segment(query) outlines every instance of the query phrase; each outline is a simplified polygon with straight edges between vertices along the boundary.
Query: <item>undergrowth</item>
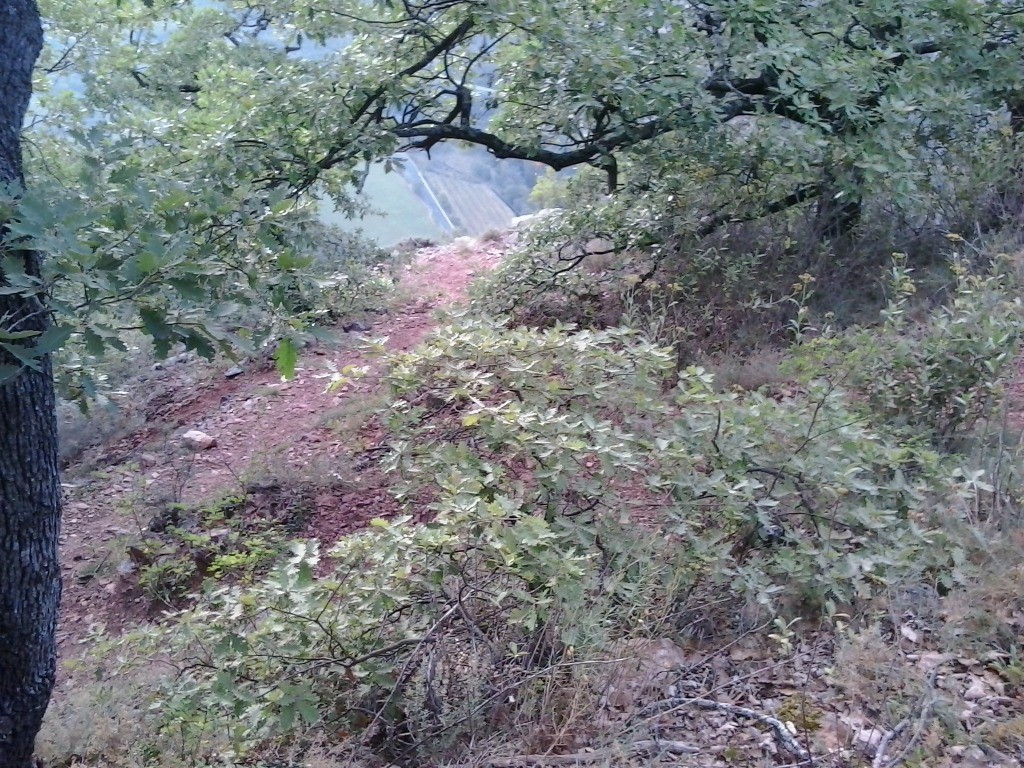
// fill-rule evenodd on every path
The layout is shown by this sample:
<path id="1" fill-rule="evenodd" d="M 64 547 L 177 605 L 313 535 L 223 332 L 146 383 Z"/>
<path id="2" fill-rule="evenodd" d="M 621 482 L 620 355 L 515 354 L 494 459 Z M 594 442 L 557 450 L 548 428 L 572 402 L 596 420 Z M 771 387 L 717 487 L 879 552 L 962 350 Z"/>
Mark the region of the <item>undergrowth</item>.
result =
<path id="1" fill-rule="evenodd" d="M 914 283 L 898 261 L 889 305 L 878 327 L 837 332 L 812 329 L 798 306 L 794 313 L 791 385 L 785 392 L 722 386 L 702 367 L 683 367 L 658 325 L 596 329 L 555 322 L 545 329 L 524 328 L 505 315 L 461 315 L 411 351 L 391 355 L 380 417 L 389 432 L 384 466 L 407 515 L 374 523 L 328 548 L 300 541 L 263 581 L 219 585 L 167 622 L 109 642 L 116 674 L 128 680 L 158 657 L 173 670 L 148 691 L 144 762 L 252 760 L 338 749 L 357 762 L 371 753 L 400 766 L 470 760 L 478 754 L 563 752 L 655 738 L 650 707 L 671 704 L 677 687 L 646 689 L 641 703 L 616 695 L 607 666 L 637 642 L 663 641 L 673 648 L 728 648 L 749 637 L 783 659 L 795 656 L 812 626 L 829 635 L 843 666 L 831 678 L 893 730 L 899 719 L 920 712 L 922 736 L 913 746 L 925 757 L 975 737 L 942 719 L 961 696 L 950 689 L 941 707 L 928 673 L 894 675 L 899 646 L 948 618 L 947 647 L 961 649 L 982 635 L 1000 638 L 997 676 L 1020 686 L 1021 652 L 1016 614 L 941 608 L 979 589 L 969 605 L 1004 604 L 991 581 L 993 539 L 1013 525 L 1013 469 L 994 479 L 970 451 L 986 444 L 978 429 L 997 407 L 1019 340 L 1019 310 L 1004 272 L 976 275 L 959 266 L 949 303 L 913 323 L 904 304 Z M 775 709 L 808 737 L 825 726 L 821 705 L 806 704 L 807 691 L 774 701 Z M 1021 742 L 1014 720 L 985 737 L 1009 750 Z M 1019 572 L 1009 570 L 999 595 L 1018 588 Z M 700 686 L 689 700 L 722 707 Z M 737 747 L 734 761 L 753 759 Z M 687 680 L 677 666 L 674 687 Z"/>

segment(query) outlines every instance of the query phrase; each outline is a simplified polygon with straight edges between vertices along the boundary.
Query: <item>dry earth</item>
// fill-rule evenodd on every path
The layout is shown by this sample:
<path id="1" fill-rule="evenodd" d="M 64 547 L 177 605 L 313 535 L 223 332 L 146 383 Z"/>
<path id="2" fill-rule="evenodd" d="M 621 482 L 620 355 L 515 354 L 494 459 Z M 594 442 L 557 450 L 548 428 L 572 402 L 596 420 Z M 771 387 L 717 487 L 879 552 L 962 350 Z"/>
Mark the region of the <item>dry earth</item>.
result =
<path id="1" fill-rule="evenodd" d="M 301 354 L 294 379 L 285 382 L 270 366 L 230 379 L 200 361 L 183 362 L 142 405 L 143 428 L 105 448 L 100 469 L 78 475 L 72 466 L 68 473 L 61 551 L 65 588 L 58 639 L 63 657 L 77 656 L 73 648 L 96 624 L 116 629 L 149 613 L 146 600 L 128 587 L 132 580 L 122 577 L 133 567 L 123 552 L 123 541 L 146 530 L 163 501 L 197 503 L 236 490 L 247 483 L 260 489 L 288 477 L 315 484 L 314 509 L 303 533 L 329 544 L 373 518 L 396 511 L 382 479 L 366 466 L 353 484 L 350 470 L 343 480 L 339 468 L 352 469 L 353 454 L 358 453 L 359 436 L 339 433 L 325 417 L 357 406 L 380 387 L 376 361 L 364 349 L 367 338 L 384 339 L 387 350 L 410 350 L 436 326 L 438 313 L 462 300 L 473 278 L 498 264 L 514 236 L 480 242 L 461 239 L 450 245 L 421 249 L 400 280 L 398 295 L 410 298 L 362 333 L 339 334 L 338 343 L 314 345 Z M 334 391 L 328 391 L 331 374 L 348 366 L 368 367 L 368 374 Z M 200 430 L 217 441 L 209 450 L 192 451 L 183 446 L 181 436 L 189 430 Z"/>
<path id="2" fill-rule="evenodd" d="M 588 740 L 549 743 L 535 764 L 565 764 L 638 765 L 663 761 L 686 766 L 768 765 L 873 766 L 892 768 L 914 754 L 907 742 L 925 743 L 939 707 L 968 734 L 1024 722 L 1024 703 L 994 670 L 1006 654 L 980 658 L 942 652 L 936 635 L 954 609 L 915 602 L 896 608 L 877 635 L 867 632 L 838 652 L 833 631 L 807 629 L 772 646 L 753 633 L 720 647 L 680 647 L 666 639 L 619 650 L 625 662 L 600 711 L 582 716 L 580 732 L 638 734 L 638 741 L 606 749 Z M 374 518 L 397 511 L 384 479 L 366 457 L 375 440 L 371 430 L 341 431 L 324 416 L 358 410 L 380 390 L 379 363 L 367 354 L 358 334 L 346 334 L 337 344 L 312 347 L 301 355 L 296 378 L 287 382 L 265 367 L 228 380 L 220 370 L 191 361 L 142 399 L 143 428 L 106 448 L 101 471 L 69 475 L 62 547 L 66 599 L 58 638 L 65 663 L 90 646 L 89 629 L 98 624 L 115 630 L 151 615 L 149 602 L 133 590 L 123 541 L 147 530 L 161 500 L 197 502 L 246 485 L 263 490 L 262 504 L 277 504 L 272 491 L 298 479 L 313 481 L 312 507 L 302 532 L 329 544 Z M 385 337 L 388 350 L 410 349 L 437 325 L 437 312 L 461 301 L 472 278 L 497 264 L 514 236 L 497 240 L 422 249 L 401 281 L 400 294 L 414 297 L 375 323 L 365 337 Z M 926 745 L 943 756 L 934 766 L 1018 765 L 1014 755 L 966 743 L 962 746 Z M 370 374 L 334 392 L 326 389 L 331 373 L 347 366 L 366 366 Z M 1024 425 L 1024 368 L 1010 392 L 1010 424 Z M 217 442 L 207 450 L 191 451 L 182 447 L 182 433 L 199 429 Z M 906 719 L 897 726 L 883 715 L 887 699 L 894 696 L 907 703 Z M 65 691 L 76 684 L 73 666 L 64 664 L 60 684 Z M 1024 616 L 1007 619 L 1010 626 L 1024 626 Z M 519 765 L 521 757 L 490 764 Z"/>

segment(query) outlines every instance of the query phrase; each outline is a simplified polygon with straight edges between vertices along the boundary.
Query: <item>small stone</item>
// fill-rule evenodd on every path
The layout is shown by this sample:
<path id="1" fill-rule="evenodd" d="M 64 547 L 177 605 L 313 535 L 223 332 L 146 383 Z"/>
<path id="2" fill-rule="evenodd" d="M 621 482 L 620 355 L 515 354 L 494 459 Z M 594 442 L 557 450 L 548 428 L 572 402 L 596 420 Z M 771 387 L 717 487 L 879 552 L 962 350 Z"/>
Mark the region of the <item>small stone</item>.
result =
<path id="1" fill-rule="evenodd" d="M 216 445 L 216 439 L 213 437 L 199 430 L 189 430 L 183 434 L 181 439 L 185 445 L 195 451 L 201 451 L 210 449 Z"/>
<path id="2" fill-rule="evenodd" d="M 963 755 L 965 759 L 979 763 L 983 761 L 987 762 L 985 753 L 979 746 L 972 746 L 967 749 Z"/>
<path id="3" fill-rule="evenodd" d="M 226 379 L 233 379 L 238 377 L 244 374 L 244 369 L 240 366 L 237 365 L 230 368 L 223 374 Z"/>
<path id="4" fill-rule="evenodd" d="M 883 730 L 876 728 L 866 728 L 853 732 L 853 738 L 856 744 L 866 752 L 870 754 L 874 752 L 887 734 Z"/>
<path id="5" fill-rule="evenodd" d="M 231 533 L 231 529 L 227 528 L 219 528 L 208 531 L 211 542 L 220 544 L 226 542 L 230 537 Z"/>
<path id="6" fill-rule="evenodd" d="M 982 699 L 992 695 L 992 692 L 985 682 L 979 678 L 974 678 L 964 694 L 964 699 L 968 701 L 974 701 Z"/>

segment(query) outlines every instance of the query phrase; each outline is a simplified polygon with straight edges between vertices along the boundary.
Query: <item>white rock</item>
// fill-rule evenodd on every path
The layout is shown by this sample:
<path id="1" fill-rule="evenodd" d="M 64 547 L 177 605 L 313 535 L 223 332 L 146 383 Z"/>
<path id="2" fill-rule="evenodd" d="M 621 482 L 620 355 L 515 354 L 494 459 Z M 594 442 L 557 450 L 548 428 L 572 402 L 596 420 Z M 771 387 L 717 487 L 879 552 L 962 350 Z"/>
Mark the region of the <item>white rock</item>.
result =
<path id="1" fill-rule="evenodd" d="M 520 230 L 529 226 L 541 220 L 561 213 L 563 209 L 557 208 L 551 208 L 547 209 L 543 209 L 535 213 L 513 218 L 509 224 L 512 229 Z"/>
<path id="2" fill-rule="evenodd" d="M 862 749 L 869 754 L 873 754 L 887 733 L 879 728 L 866 728 L 858 730 L 853 733 L 853 738 L 856 744 Z"/>
<path id="3" fill-rule="evenodd" d="M 184 444 L 191 449 L 197 451 L 201 451 L 209 449 L 216 446 L 216 439 L 213 437 L 199 430 L 191 430 L 184 433 L 181 438 Z"/>
<path id="4" fill-rule="evenodd" d="M 983 680 L 979 678 L 974 678 L 964 694 L 964 699 L 968 701 L 974 701 L 985 698 L 993 693 Z"/>

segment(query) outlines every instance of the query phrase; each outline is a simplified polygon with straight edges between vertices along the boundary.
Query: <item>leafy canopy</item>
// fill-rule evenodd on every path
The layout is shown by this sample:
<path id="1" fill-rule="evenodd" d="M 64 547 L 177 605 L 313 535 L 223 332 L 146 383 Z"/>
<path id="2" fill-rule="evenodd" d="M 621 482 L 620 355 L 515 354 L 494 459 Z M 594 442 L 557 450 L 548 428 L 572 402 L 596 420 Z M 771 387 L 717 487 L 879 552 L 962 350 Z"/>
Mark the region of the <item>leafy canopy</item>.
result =
<path id="1" fill-rule="evenodd" d="M 119 345 L 125 328 L 152 335 L 160 352 L 179 342 L 206 354 L 262 342 L 246 325 L 287 337 L 297 330 L 293 305 L 322 232 L 314 225 L 314 195 L 330 195 L 349 213 L 360 208 L 354 193 L 370 162 L 388 162 L 396 151 L 455 139 L 485 146 L 496 156 L 532 159 L 556 169 L 592 164 L 633 203 L 613 206 L 610 225 L 647 244 L 658 241 L 664 227 L 704 234 L 730 221 L 751 219 L 817 200 L 827 214 L 830 201 L 843 200 L 845 227 L 870 196 L 911 213 L 946 193 L 967 159 L 1012 137 L 1022 116 L 1022 8 L 1005 2 L 891 0 L 578 2 L 574 0 L 289 0 L 198 2 L 175 0 L 43 2 L 48 47 L 38 69 L 36 110 L 29 132 L 29 193 L 19 205 L 10 232 L 52 255 L 42 277 L 25 275 L 11 259 L 2 266 L 8 290 L 48 293 L 65 327 L 39 349 L 50 349 L 70 334 L 85 356 Z M 17 347 L 19 327 L 5 327 L 4 348 Z M 238 322 L 245 307 L 260 309 L 259 316 Z"/>

